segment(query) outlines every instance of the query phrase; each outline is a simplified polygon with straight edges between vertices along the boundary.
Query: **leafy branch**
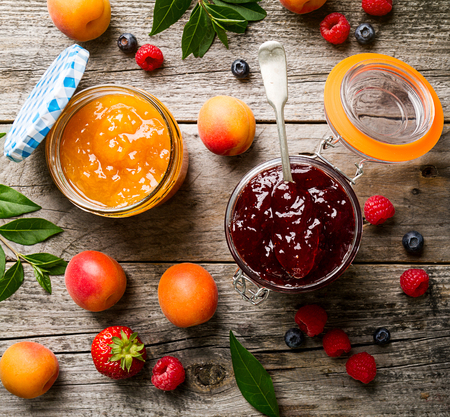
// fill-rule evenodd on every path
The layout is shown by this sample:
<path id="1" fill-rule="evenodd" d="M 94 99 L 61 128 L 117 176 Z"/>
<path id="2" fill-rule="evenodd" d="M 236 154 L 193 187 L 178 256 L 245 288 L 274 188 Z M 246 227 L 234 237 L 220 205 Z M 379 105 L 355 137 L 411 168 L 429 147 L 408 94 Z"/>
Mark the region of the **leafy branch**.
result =
<path id="1" fill-rule="evenodd" d="M 50 295 L 52 290 L 50 276 L 64 274 L 67 263 L 59 257 L 46 253 L 38 253 L 27 255 L 19 253 L 8 241 L 14 242 L 23 245 L 33 245 L 43 241 L 54 235 L 62 232 L 63 230 L 47 220 L 38 218 L 21 218 L 0 226 L 0 241 L 16 256 L 16 261 L 12 267 L 6 270 L 6 257 L 3 249 L 0 244 L 0 301 L 7 299 L 17 291 L 23 283 L 24 277 L 23 262 L 30 264 L 33 269 L 36 280 Z M 5 219 L 36 211 L 42 208 L 21 194 L 9 187 L 0 184 L 0 219 Z"/>
<path id="2" fill-rule="evenodd" d="M 257 4 L 258 0 L 199 0 L 192 11 L 189 19 L 184 28 L 182 38 L 182 60 L 191 54 L 197 57 L 203 57 L 211 46 L 216 35 L 228 50 L 228 40 L 226 32 L 244 33 L 249 21 L 258 21 L 264 19 L 267 14 L 265 10 Z M 150 36 L 156 35 L 169 27 L 179 20 L 189 8 L 192 0 L 156 0 L 154 10 L 152 30 Z"/>

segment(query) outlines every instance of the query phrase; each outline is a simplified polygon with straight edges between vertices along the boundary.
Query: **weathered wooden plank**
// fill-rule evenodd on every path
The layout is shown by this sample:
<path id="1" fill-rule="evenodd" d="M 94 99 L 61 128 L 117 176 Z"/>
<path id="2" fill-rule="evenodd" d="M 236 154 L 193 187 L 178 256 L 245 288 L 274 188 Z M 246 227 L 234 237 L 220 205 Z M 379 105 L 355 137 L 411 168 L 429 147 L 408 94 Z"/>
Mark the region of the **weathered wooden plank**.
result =
<path id="1" fill-rule="evenodd" d="M 207 324 L 187 329 L 176 328 L 164 318 L 157 301 L 157 281 L 169 264 L 122 264 L 128 276 L 127 290 L 123 300 L 105 313 L 91 313 L 78 308 L 68 296 L 61 278 L 53 278 L 54 294 L 48 296 L 28 275 L 23 287 L 10 299 L 0 303 L 0 314 L 3 324 L 0 339 L 0 352 L 18 340 L 33 340 L 44 344 L 55 352 L 61 364 L 61 375 L 56 384 L 45 396 L 29 401 L 19 400 L 0 388 L 1 412 L 17 415 L 57 415 L 63 408 L 65 415 L 115 415 L 124 412 L 153 416 L 253 416 L 260 415 L 242 399 L 234 381 L 229 352 L 228 331 L 233 330 L 240 340 L 261 362 L 272 376 L 283 416 L 314 415 L 360 415 L 363 403 L 365 416 L 396 415 L 445 415 L 450 398 L 448 380 L 450 376 L 449 279 L 448 266 L 424 265 L 430 275 L 431 285 L 426 295 L 416 299 L 409 298 L 399 289 L 398 277 L 403 270 L 412 265 L 355 265 L 329 287 L 310 294 L 291 296 L 273 293 L 260 307 L 252 307 L 241 299 L 231 287 L 230 279 L 235 269 L 232 265 L 204 264 L 215 278 L 219 289 L 219 305 L 215 315 Z M 375 356 L 379 370 L 375 381 L 366 386 L 350 378 L 345 371 L 346 356 L 332 360 L 324 354 L 320 337 L 308 338 L 300 351 L 287 350 L 283 338 L 284 332 L 294 325 L 294 313 L 304 303 L 317 303 L 325 308 L 329 317 L 326 330 L 339 326 L 348 333 L 353 346 L 352 353 L 366 351 Z M 146 346 L 149 358 L 142 373 L 129 381 L 114 382 L 96 372 L 90 357 L 90 345 L 96 333 L 106 326 L 124 323 L 139 332 Z M 158 358 L 168 354 L 179 356 L 187 370 L 187 380 L 176 392 L 164 394 L 153 387 L 150 381 L 151 369 Z M 378 326 L 385 326 L 391 330 L 392 343 L 385 347 L 373 346 L 372 333 Z"/>
<path id="2" fill-rule="evenodd" d="M 38 214 L 64 228 L 65 232 L 38 246 L 41 250 L 57 254 L 69 259 L 78 252 L 89 249 L 104 251 L 121 261 L 168 261 L 227 262 L 232 260 L 225 241 L 223 222 L 227 202 L 233 189 L 248 170 L 260 163 L 279 156 L 279 148 L 275 124 L 258 124 L 254 144 L 248 152 L 236 157 L 222 157 L 210 153 L 199 140 L 196 125 L 182 124 L 181 129 L 190 153 L 190 167 L 186 181 L 175 197 L 163 205 L 138 216 L 126 219 L 105 219 L 83 212 L 71 204 L 55 187 L 48 173 L 42 145 L 26 162 L 18 164 L 1 157 L 0 183 L 15 187 L 44 208 Z M 446 126 L 442 138 L 430 153 L 414 161 L 395 165 L 366 164 L 364 176 L 358 182 L 355 189 L 362 205 L 370 195 L 381 194 L 391 199 L 396 209 L 396 216 L 380 227 L 368 226 L 364 228 L 362 243 L 356 262 L 450 262 L 447 244 L 450 240 L 449 198 L 450 176 L 449 126 Z M 314 152 L 322 138 L 331 133 L 325 124 L 287 124 L 290 154 Z M 333 150 L 326 151 L 326 156 L 351 176 L 355 171 L 354 163 L 360 160 L 341 145 Z M 407 232 L 415 229 L 422 233 L 426 242 L 423 254 L 419 257 L 408 255 L 401 246 L 401 238 Z M 25 254 L 32 248 L 24 248 Z"/>
<path id="3" fill-rule="evenodd" d="M 229 51 L 216 40 L 210 52 L 202 59 L 189 58 L 181 61 L 181 36 L 186 17 L 166 31 L 152 38 L 148 37 L 152 25 L 153 1 L 112 1 L 112 25 L 100 39 L 81 44 L 91 52 L 91 58 L 80 88 L 106 83 L 127 84 L 146 89 L 161 99 L 173 113 L 177 120 L 194 121 L 202 104 L 213 95 L 222 94 L 236 96 L 249 104 L 259 121 L 274 121 L 273 111 L 266 102 L 257 59 L 257 48 L 266 40 L 280 40 L 284 45 L 288 56 L 289 98 L 285 113 L 288 121 L 324 121 L 323 104 L 323 88 L 328 73 L 343 58 L 357 53 L 372 52 L 387 54 L 403 60 L 422 72 L 435 88 L 443 103 L 446 119 L 450 120 L 450 89 L 449 64 L 450 40 L 447 34 L 450 29 L 449 17 L 450 3 L 437 0 L 417 1 L 402 0 L 395 3 L 393 13 L 380 19 L 365 14 L 359 2 L 332 1 L 312 14 L 300 16 L 285 10 L 277 0 L 263 0 L 262 4 L 269 13 L 264 21 L 251 24 L 245 35 L 230 35 Z M 25 99 L 42 74 L 58 53 L 74 42 L 58 31 L 48 15 L 45 0 L 7 0 L 0 3 L 0 22 L 3 32 L 9 34 L 0 38 L 0 103 L 9 103 L 0 107 L 0 121 L 12 121 Z M 319 24 L 325 15 L 335 11 L 343 12 L 350 22 L 354 31 L 359 23 L 366 21 L 373 24 L 378 34 L 375 44 L 364 47 L 358 44 L 352 34 L 346 43 L 337 47 L 325 42 L 319 31 Z M 154 43 L 164 51 L 165 63 L 161 70 L 148 74 L 138 68 L 133 58 L 126 56 L 117 49 L 116 40 L 122 32 L 133 32 L 141 43 Z M 236 79 L 230 72 L 231 63 L 238 57 L 246 58 L 251 68 L 251 78 L 243 82 Z"/>

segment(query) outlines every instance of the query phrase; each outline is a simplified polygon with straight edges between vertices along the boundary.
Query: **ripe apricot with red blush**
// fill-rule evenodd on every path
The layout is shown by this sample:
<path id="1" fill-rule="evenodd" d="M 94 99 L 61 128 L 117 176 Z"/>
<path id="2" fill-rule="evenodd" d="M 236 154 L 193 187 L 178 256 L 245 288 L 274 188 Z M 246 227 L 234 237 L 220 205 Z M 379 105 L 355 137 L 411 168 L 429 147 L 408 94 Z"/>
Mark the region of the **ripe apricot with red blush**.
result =
<path id="1" fill-rule="evenodd" d="M 252 144 L 255 134 L 256 123 L 253 113 L 246 103 L 238 99 L 227 96 L 216 96 L 206 101 L 199 112 L 198 121 L 198 130 L 200 138 L 208 149 L 215 154 L 232 156 L 241 154 L 247 150 Z"/>
<path id="2" fill-rule="evenodd" d="M 190 327 L 204 323 L 211 319 L 216 310 L 218 302 L 218 292 L 216 284 L 213 278 L 208 271 L 199 265 L 190 263 L 184 263 L 171 266 L 161 277 L 158 288 L 158 299 L 162 311 L 169 321 L 178 327 Z"/>
<path id="3" fill-rule="evenodd" d="M 66 269 L 65 276 L 65 281 L 66 287 L 70 295 L 77 305 L 87 310 L 95 312 L 106 310 L 118 302 L 125 292 L 126 286 L 126 276 L 122 268 L 119 263 L 109 256 L 101 252 L 95 251 L 84 251 L 74 256 L 69 263 Z"/>
<path id="4" fill-rule="evenodd" d="M 5 388 L 13 394 L 19 397 L 29 399 L 37 397 L 48 391 L 58 377 L 59 371 L 59 364 L 55 355 L 48 348 L 38 343 L 25 341 L 14 344 L 7 349 L 0 360 L 0 378 Z"/>

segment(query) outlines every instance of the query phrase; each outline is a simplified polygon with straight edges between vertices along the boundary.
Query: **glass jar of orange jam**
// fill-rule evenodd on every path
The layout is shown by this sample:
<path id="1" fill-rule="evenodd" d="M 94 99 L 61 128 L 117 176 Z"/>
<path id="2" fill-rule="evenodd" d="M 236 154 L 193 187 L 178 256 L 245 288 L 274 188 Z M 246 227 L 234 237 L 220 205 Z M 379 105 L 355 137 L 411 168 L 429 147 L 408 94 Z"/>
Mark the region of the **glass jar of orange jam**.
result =
<path id="1" fill-rule="evenodd" d="M 83 210 L 106 217 L 127 217 L 143 212 L 169 199 L 180 187 L 187 173 L 188 157 L 177 123 L 166 107 L 156 98 L 143 90 L 126 86 L 102 85 L 87 89 L 75 95 L 64 110 L 47 137 L 46 148 L 47 163 L 51 174 L 57 186 L 70 201 Z"/>

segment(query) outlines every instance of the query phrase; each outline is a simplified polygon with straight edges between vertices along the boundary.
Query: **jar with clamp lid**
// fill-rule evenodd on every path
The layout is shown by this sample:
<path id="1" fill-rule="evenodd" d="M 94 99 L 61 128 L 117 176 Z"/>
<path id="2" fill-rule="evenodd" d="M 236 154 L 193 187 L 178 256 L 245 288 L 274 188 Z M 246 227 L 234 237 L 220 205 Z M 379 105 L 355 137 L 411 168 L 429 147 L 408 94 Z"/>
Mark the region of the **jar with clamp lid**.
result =
<path id="1" fill-rule="evenodd" d="M 239 268 L 233 278 L 234 287 L 243 298 L 255 305 L 265 300 L 271 291 L 287 293 L 301 293 L 321 288 L 336 280 L 354 260 L 361 242 L 363 217 L 357 198 L 352 186 L 363 173 L 363 167 L 366 162 L 399 163 L 420 157 L 432 149 L 439 139 L 443 128 L 443 110 L 435 91 L 423 76 L 412 67 L 395 58 L 379 54 L 359 54 L 343 60 L 332 70 L 327 79 L 324 94 L 325 116 L 333 135 L 320 143 L 319 149 L 312 157 L 290 156 L 291 169 L 298 192 L 305 197 L 298 202 L 298 211 L 304 210 L 301 217 L 284 216 L 287 227 L 273 221 L 273 211 L 280 206 L 274 199 L 273 189 L 282 179 L 281 159 L 274 159 L 259 165 L 248 172 L 235 188 L 228 202 L 225 217 L 225 234 L 230 251 Z M 350 178 L 325 158 L 324 151 L 341 143 L 361 158 L 354 177 Z M 290 245 L 282 245 L 290 239 L 306 247 L 301 265 L 305 267 L 299 278 L 286 270 L 282 260 L 297 255 Z M 293 229 L 289 221 L 298 221 L 300 225 Z M 279 233 L 285 233 L 284 239 L 279 239 Z"/>

